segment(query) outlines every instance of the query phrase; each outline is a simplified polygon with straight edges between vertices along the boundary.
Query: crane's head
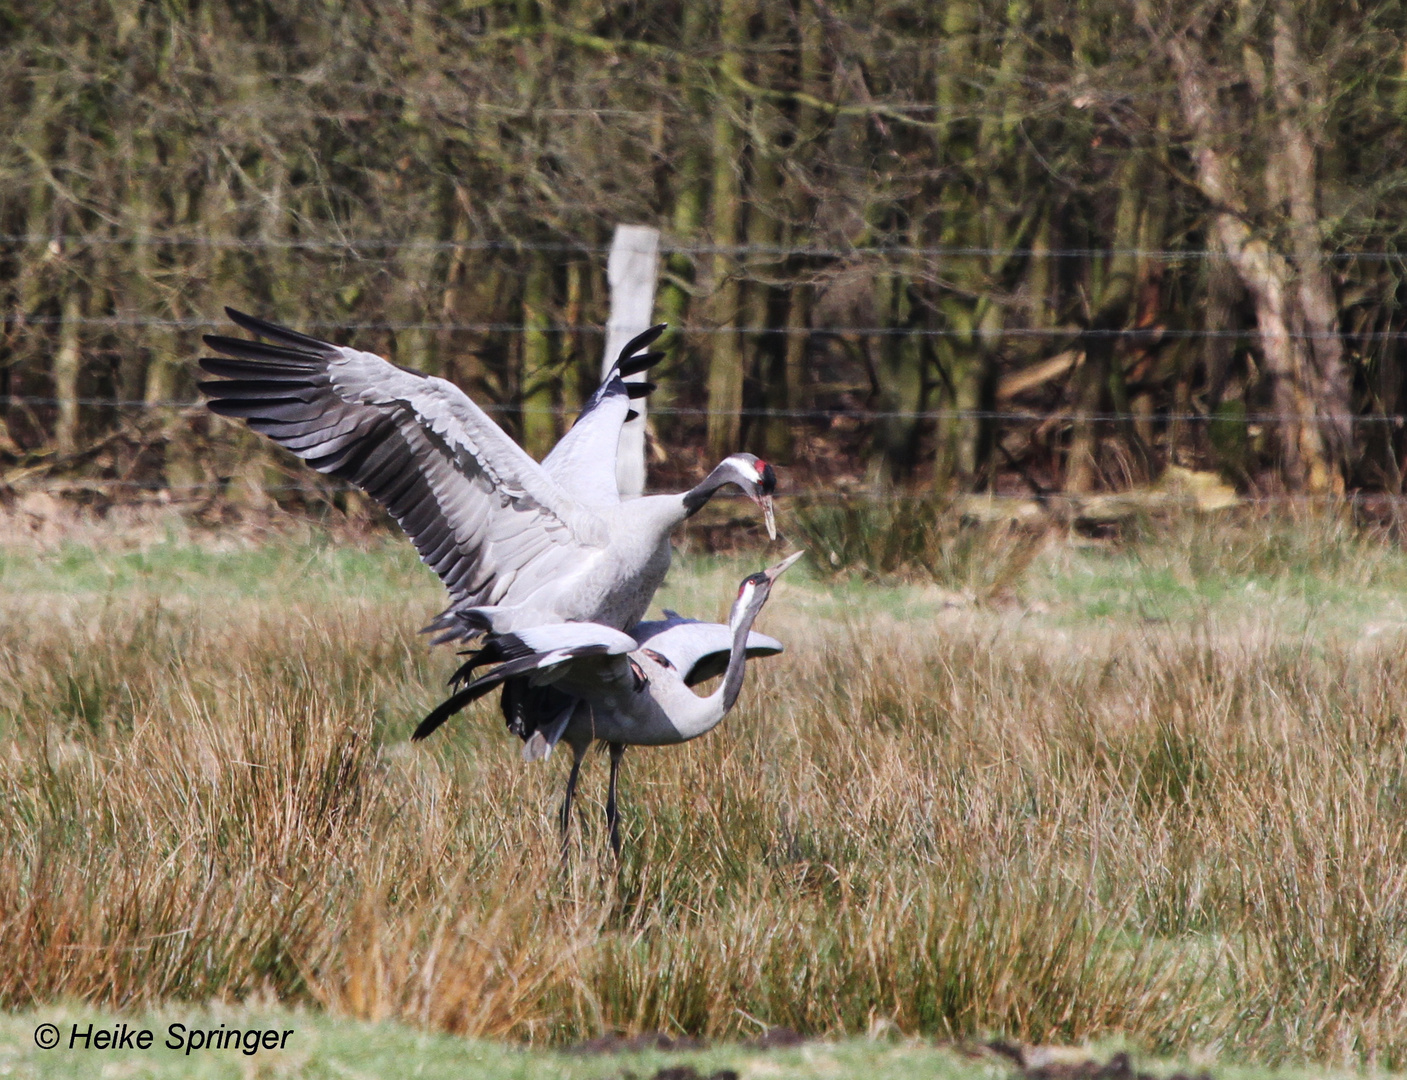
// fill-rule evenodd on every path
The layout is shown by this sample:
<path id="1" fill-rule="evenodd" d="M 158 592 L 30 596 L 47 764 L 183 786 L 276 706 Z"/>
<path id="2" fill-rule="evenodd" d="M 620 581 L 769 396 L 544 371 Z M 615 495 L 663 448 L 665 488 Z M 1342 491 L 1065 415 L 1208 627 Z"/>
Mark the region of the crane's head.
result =
<path id="1" fill-rule="evenodd" d="M 773 503 L 773 496 L 776 485 L 776 476 L 771 464 L 749 453 L 742 452 L 729 455 L 713 472 L 720 482 L 733 482 L 762 509 L 766 528 L 770 539 L 777 539 Z"/>
<path id="2" fill-rule="evenodd" d="M 771 589 L 777 578 L 803 555 L 805 551 L 797 551 L 777 564 L 744 578 L 739 587 L 738 595 L 729 618 L 729 625 L 735 632 L 744 618 L 754 617 L 768 599 Z"/>

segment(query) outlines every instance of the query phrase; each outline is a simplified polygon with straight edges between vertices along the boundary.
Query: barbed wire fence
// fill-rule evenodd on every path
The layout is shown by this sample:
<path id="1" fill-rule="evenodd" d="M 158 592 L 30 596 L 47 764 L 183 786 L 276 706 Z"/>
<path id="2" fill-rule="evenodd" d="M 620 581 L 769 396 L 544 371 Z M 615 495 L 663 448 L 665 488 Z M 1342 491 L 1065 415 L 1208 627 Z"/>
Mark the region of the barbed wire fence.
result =
<path id="1" fill-rule="evenodd" d="M 754 408 L 741 410 L 744 415 L 761 418 L 778 417 L 800 421 L 908 419 L 974 420 L 1019 423 L 1123 423 L 1132 419 L 1128 413 L 1015 410 L 942 409 L 908 411 L 856 409 L 778 409 Z M 88 477 L 47 481 L 53 490 L 104 490 L 139 493 L 167 493 L 177 498 L 220 492 L 231 487 L 231 479 L 190 483 Z M 1366 500 L 1379 505 L 1407 506 L 1407 495 L 1373 492 L 1343 496 L 1282 493 L 1264 496 L 1237 496 L 1236 506 L 1314 506 Z M 849 483 L 839 487 L 829 486 L 787 491 L 788 496 L 814 502 L 851 502 L 921 498 L 929 496 L 882 486 Z M 147 413 L 178 413 L 205 416 L 205 399 L 153 401 L 84 397 L 72 402 L 85 407 L 103 407 Z M 1118 492 L 1076 493 L 1053 490 L 1039 492 L 985 491 L 964 493 L 962 499 L 1008 503 L 1078 504 Z M 1161 413 L 1151 418 L 1161 423 L 1232 423 L 1255 425 L 1302 420 L 1293 414 L 1254 412 L 1230 417 L 1200 413 Z M 355 491 L 353 486 L 337 480 L 310 476 L 307 483 L 262 484 L 266 493 L 328 494 Z M 1407 427 L 1407 414 L 1324 415 L 1323 421 Z M 60 398 L 15 395 L 7 400 L 16 407 L 55 407 L 64 403 Z M 708 417 L 713 411 L 702 407 L 664 406 L 652 409 L 655 414 Z M 480 408 L 491 414 L 520 414 L 523 406 L 477 401 Z M 578 410 L 563 405 L 541 410 L 570 419 Z"/>
<path id="2" fill-rule="evenodd" d="M 607 244 L 575 241 L 461 240 L 447 241 L 359 236 L 289 238 L 89 233 L 24 234 L 0 234 L 0 246 L 39 248 L 54 256 L 68 256 L 83 248 L 109 246 L 269 250 L 322 253 L 374 262 L 408 250 L 435 253 L 496 251 L 596 258 L 611 250 Z M 1039 339 L 1065 349 L 1104 339 L 1141 346 L 1167 341 L 1255 341 L 1263 335 L 1257 327 L 1216 328 L 1176 326 L 1087 327 L 1067 325 L 986 327 L 978 331 L 926 325 L 711 325 L 685 322 L 675 328 L 683 338 L 725 335 L 822 338 L 905 337 L 957 340 Z M 1269 411 L 1205 412 L 1162 409 L 1153 413 L 1005 408 L 880 409 L 831 406 L 806 408 L 743 407 L 730 412 L 744 418 L 816 424 L 844 420 L 866 423 L 891 420 L 981 422 L 1005 425 L 1125 424 L 1130 423 L 1255 426 L 1303 422 L 1305 417 Z M 1044 260 L 1132 258 L 1171 262 L 1234 262 L 1238 256 L 1215 250 L 1148 248 L 1006 248 L 959 246 L 791 246 L 771 244 L 708 244 L 665 240 L 660 246 L 661 256 L 729 256 L 737 259 L 853 261 L 986 258 Z M 604 336 L 605 327 L 591 322 L 548 322 L 531 327 L 515 322 L 407 319 L 311 320 L 301 322 L 302 329 L 340 335 L 407 332 L 519 336 L 529 334 Z M 0 330 L 9 335 L 74 327 L 101 331 L 154 330 L 196 333 L 227 328 L 225 318 L 175 317 L 136 313 L 59 315 L 13 311 L 0 316 Z M 75 407 L 135 414 L 202 412 L 203 399 L 150 400 L 95 396 L 63 397 L 12 392 L 0 395 L 0 409 L 33 410 Z M 222 490 L 229 482 L 180 483 L 95 477 L 72 481 L 83 488 L 188 495 Z M 1336 339 L 1365 347 L 1402 341 L 1407 331 L 1367 327 L 1359 331 L 1291 332 L 1284 336 L 1304 340 Z M 794 492 L 798 496 L 821 501 L 894 498 L 893 488 L 849 484 Z M 1316 422 L 1398 430 L 1407 425 L 1407 413 L 1318 414 Z M 1392 251 L 1324 252 L 1323 261 L 1407 264 L 1407 253 Z M 566 405 L 548 407 L 479 400 L 489 413 L 514 416 L 543 411 L 569 420 L 577 409 Z M 1337 496 L 1287 495 L 1241 497 L 1244 505 L 1334 502 Z M 651 407 L 652 414 L 706 419 L 722 413 L 705 407 L 667 404 Z M 1032 499 L 1033 494 L 995 491 L 975 494 L 995 501 Z M 1087 497 L 1053 490 L 1038 494 L 1044 500 L 1076 500 Z M 310 491 L 307 484 L 270 484 L 267 492 Z M 319 481 L 324 491 L 351 490 L 335 482 Z M 1396 503 L 1407 497 L 1384 493 L 1371 497 Z"/>
<path id="3" fill-rule="evenodd" d="M 746 408 L 737 411 L 749 417 L 827 420 L 836 418 L 866 420 L 894 418 L 915 419 L 987 420 L 1023 422 L 1048 421 L 1063 423 L 1080 421 L 1121 422 L 1131 419 L 1131 414 L 1115 412 L 953 409 L 907 410 L 879 410 L 842 408 L 792 409 Z M 5 400 L 20 406 L 55 406 L 67 401 L 81 405 L 148 410 L 187 410 L 204 408 L 204 399 L 159 401 L 125 400 L 97 397 L 70 399 L 14 395 Z M 1298 421 L 1304 419 L 1296 414 L 1254 412 L 1231 416 L 1191 413 L 1155 413 L 1149 418 L 1161 422 L 1231 422 L 1255 424 Z M 1325 422 L 1407 424 L 1407 414 L 1320 414 L 1318 418 Z M 477 406 L 487 412 L 515 414 L 525 411 L 536 411 L 571 418 L 579 411 L 567 406 L 554 406 L 535 410 L 531 407 L 490 402 L 476 402 Z M 703 407 L 661 406 L 652 408 L 652 413 L 705 417 L 719 413 Z"/>
<path id="4" fill-rule="evenodd" d="M 223 249 L 335 251 L 360 254 L 370 250 L 479 251 L 535 252 L 556 254 L 607 255 L 611 245 L 595 241 L 542 241 L 499 239 L 434 240 L 368 237 L 298 238 L 141 234 L 49 234 L 0 234 L 0 244 L 35 246 L 55 245 L 57 250 L 90 245 L 203 247 Z M 1208 260 L 1234 262 L 1263 256 L 1201 248 L 1079 247 L 997 247 L 950 245 L 866 245 L 840 246 L 686 242 L 666 239 L 660 241 L 661 254 L 763 255 L 774 258 L 953 257 L 1005 257 L 1051 259 L 1109 257 L 1147 258 L 1162 261 Z M 1321 253 L 1327 261 L 1407 262 L 1407 251 L 1342 251 Z"/>
<path id="5" fill-rule="evenodd" d="M 1134 342 L 1154 342 L 1167 339 L 1209 339 L 1236 340 L 1261 338 L 1262 332 L 1255 328 L 1228 330 L 1153 327 L 1113 328 L 1062 327 L 999 327 L 979 332 L 985 339 L 1020 338 L 1115 339 Z M 593 324 L 552 324 L 531 328 L 514 323 L 468 323 L 413 321 L 333 322 L 310 320 L 302 324 L 307 330 L 354 332 L 358 331 L 499 334 L 547 333 L 604 335 L 604 328 Z M 683 324 L 677 328 L 682 335 L 884 336 L 952 338 L 965 341 L 979 335 L 972 331 L 930 327 L 876 326 L 797 327 L 779 326 L 718 326 Z M 12 318 L 17 325 L 58 327 L 66 324 L 107 329 L 152 327 L 192 331 L 227 327 L 228 321 L 203 318 L 164 318 L 137 316 L 82 316 L 71 319 L 43 315 Z M 1296 340 L 1336 340 L 1374 342 L 1407 340 L 1407 331 L 1371 331 L 1289 332 L 1282 336 Z"/>

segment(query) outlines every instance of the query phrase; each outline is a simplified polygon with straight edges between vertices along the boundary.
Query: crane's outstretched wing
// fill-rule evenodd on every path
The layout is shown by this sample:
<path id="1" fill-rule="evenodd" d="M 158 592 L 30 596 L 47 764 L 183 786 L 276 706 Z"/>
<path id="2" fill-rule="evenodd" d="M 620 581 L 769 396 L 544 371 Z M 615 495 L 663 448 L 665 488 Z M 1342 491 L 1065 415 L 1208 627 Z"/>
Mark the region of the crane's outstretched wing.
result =
<path id="1" fill-rule="evenodd" d="M 494 649 L 494 660 L 503 660 L 493 670 L 464 686 L 430 713 L 418 726 L 412 737 L 416 741 L 424 739 L 452 715 L 508 680 L 586 657 L 622 656 L 637 647 L 631 636 L 604 625 L 591 623 L 561 623 L 492 637 L 483 651 Z M 473 659 L 452 678 L 453 683 L 463 681 L 475 665 Z"/>
<path id="2" fill-rule="evenodd" d="M 611 505 L 619 502 L 616 467 L 621 428 L 630 416 L 629 400 L 647 395 L 655 387 L 649 382 L 626 382 L 623 377 L 645 371 L 663 358 L 665 353 L 646 351 L 665 329 L 665 323 L 650 328 L 627 343 L 612 368 L 591 398 L 585 403 L 575 423 L 542 462 L 543 470 L 585 505 Z"/>
<path id="3" fill-rule="evenodd" d="M 666 611 L 666 619 L 639 623 L 629 631 L 643 649 L 651 651 L 674 667 L 686 684 L 691 687 L 724 673 L 732 647 L 732 632 L 726 624 L 703 622 L 685 618 L 672 611 Z M 757 631 L 749 631 L 745 654 L 748 659 L 779 654 L 785 650 L 781 642 Z"/>
<path id="4" fill-rule="evenodd" d="M 600 518 L 581 507 L 457 387 L 447 381 L 397 367 L 377 355 L 331 344 L 226 308 L 231 319 L 246 330 L 278 344 L 217 336 L 204 337 L 207 345 L 231 358 L 201 358 L 201 367 L 224 380 L 201 382 L 212 412 L 242 419 L 324 473 L 347 479 L 380 503 L 404 529 L 422 558 L 441 578 L 456 603 L 495 604 L 519 589 L 518 595 L 578 566 L 582 548 L 603 545 L 607 539 Z"/>

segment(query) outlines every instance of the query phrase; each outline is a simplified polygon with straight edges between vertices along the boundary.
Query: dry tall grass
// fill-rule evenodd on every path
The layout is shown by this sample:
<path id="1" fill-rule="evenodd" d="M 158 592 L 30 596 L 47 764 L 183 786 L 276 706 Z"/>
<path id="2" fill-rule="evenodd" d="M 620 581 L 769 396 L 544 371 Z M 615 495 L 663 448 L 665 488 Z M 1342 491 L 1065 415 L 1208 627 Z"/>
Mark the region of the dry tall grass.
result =
<path id="1" fill-rule="evenodd" d="M 862 1031 L 883 1017 L 907 1031 L 954 1035 L 995 1030 L 1034 1040 L 1074 1040 L 1119 1031 L 1155 1048 L 1210 1045 L 1246 1055 L 1407 1062 L 1406 661 L 1399 636 L 1341 645 L 1253 620 L 1241 627 L 1134 624 L 1057 637 L 1033 616 L 1017 627 L 980 612 L 925 626 L 862 613 L 838 622 L 813 617 L 801 582 L 779 591 L 762 622 L 791 645 L 787 656 L 754 666 L 739 709 L 717 733 L 688 747 L 630 754 L 623 776 L 626 861 L 617 873 L 600 828 L 605 763 L 591 762 L 572 869 L 558 870 L 554 819 L 564 763 L 528 768 L 488 710 L 461 717 L 427 747 L 405 741 L 453 664 L 414 635 L 435 598 L 406 603 L 70 600 L 6 598 L 0 637 L 0 1005 L 12 1008 L 64 996 L 120 1006 L 267 992 L 363 1017 L 397 1017 L 456 1032 L 558 1042 L 605 1029 L 748 1033 L 761 1021 L 815 1032 Z"/>

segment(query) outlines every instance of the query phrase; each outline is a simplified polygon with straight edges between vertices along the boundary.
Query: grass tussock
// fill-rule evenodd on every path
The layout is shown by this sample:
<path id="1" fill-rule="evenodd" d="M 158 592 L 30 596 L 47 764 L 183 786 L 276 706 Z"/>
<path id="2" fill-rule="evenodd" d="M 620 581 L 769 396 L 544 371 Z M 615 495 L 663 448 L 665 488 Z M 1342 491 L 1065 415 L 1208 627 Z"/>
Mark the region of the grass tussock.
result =
<path id="1" fill-rule="evenodd" d="M 119 1008 L 267 995 L 365 1018 L 396 1018 L 451 1032 L 555 1043 L 610 1030 L 749 1035 L 761 1021 L 818 1033 L 863 1032 L 884 1019 L 909 1032 L 1074 1041 L 1120 1032 L 1155 1050 L 1209 1045 L 1232 1054 L 1404 1064 L 1407 1053 L 1407 653 L 1391 633 L 1352 641 L 1285 632 L 1271 620 L 1222 633 L 1215 623 L 1120 623 L 1084 637 L 971 611 L 924 624 L 855 612 L 843 621 L 808 616 L 805 579 L 780 589 L 763 621 L 790 651 L 752 669 L 740 709 L 713 735 L 687 747 L 630 753 L 622 776 L 627 857 L 617 870 L 603 838 L 604 761 L 589 762 L 570 868 L 558 867 L 554 818 L 565 762 L 527 768 L 489 709 L 464 716 L 426 747 L 405 741 L 453 665 L 413 633 L 435 605 L 432 590 L 407 601 L 204 598 L 8 601 L 0 627 L 0 1006 L 11 1009 L 68 997 Z M 1176 564 L 1192 541 L 1146 553 Z"/>
<path id="2" fill-rule="evenodd" d="M 880 499 L 796 499 L 789 518 L 798 543 L 814 553 L 813 565 L 820 573 L 833 577 L 858 576 L 874 580 L 923 580 L 983 598 L 1002 594 L 1018 580 L 1045 543 L 1047 529 L 1022 527 L 1009 522 L 987 523 L 966 520 L 942 497 L 893 495 Z"/>

